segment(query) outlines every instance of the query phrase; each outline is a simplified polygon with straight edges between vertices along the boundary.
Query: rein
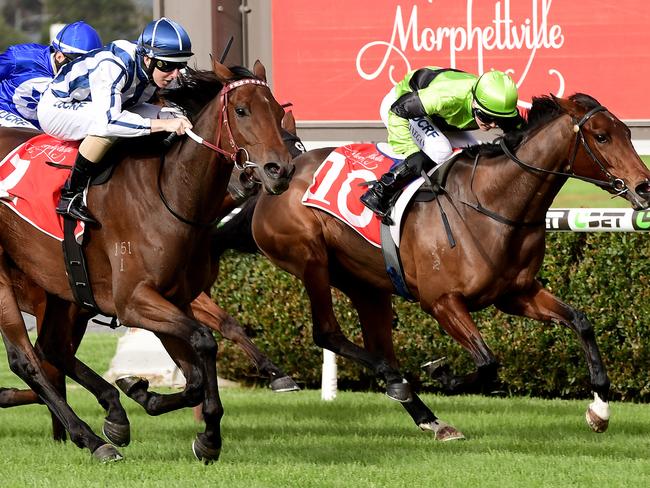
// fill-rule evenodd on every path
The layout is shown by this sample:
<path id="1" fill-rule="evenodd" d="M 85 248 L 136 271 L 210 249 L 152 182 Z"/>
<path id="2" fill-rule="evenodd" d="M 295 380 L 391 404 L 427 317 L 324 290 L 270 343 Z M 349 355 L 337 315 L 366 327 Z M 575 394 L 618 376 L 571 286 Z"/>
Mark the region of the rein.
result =
<path id="1" fill-rule="evenodd" d="M 208 142 L 189 129 L 186 129 L 186 134 L 194 141 L 201 145 L 205 146 L 232 161 L 236 168 L 242 170 L 248 167 L 254 167 L 257 165 L 250 161 L 248 152 L 245 148 L 238 146 L 233 136 L 227 113 L 228 103 L 228 93 L 233 90 L 239 87 L 250 84 L 268 87 L 268 83 L 251 77 L 227 83 L 220 91 L 220 102 L 222 106 L 219 114 L 216 133 L 216 139 L 215 144 Z M 158 192 L 161 199 L 167 210 L 176 218 L 182 222 L 189 225 L 202 228 L 209 228 L 214 226 L 219 222 L 220 216 L 208 222 L 201 222 L 190 220 L 182 216 L 172 209 L 170 204 L 164 195 L 162 188 L 162 176 L 165 160 L 165 155 L 161 154 L 161 162 L 158 173 Z M 224 150 L 219 147 L 223 126 L 226 127 L 229 145 L 233 148 L 233 152 L 229 152 Z M 244 155 L 243 163 L 239 163 L 239 157 L 240 153 Z"/>
<path id="2" fill-rule="evenodd" d="M 572 171 L 580 144 L 584 147 L 585 151 L 607 177 L 609 181 L 605 181 L 578 175 L 573 172 L 552 171 L 534 166 L 521 160 L 508 148 L 502 136 L 499 141 L 500 148 L 507 157 L 525 170 L 539 173 L 578 179 L 595 185 L 605 189 L 612 189 L 619 195 L 629 190 L 621 178 L 615 178 L 605 167 L 591 149 L 584 136 L 582 128 L 587 121 L 596 113 L 607 110 L 604 106 L 598 105 L 585 113 L 581 119 L 574 124 L 574 130 L 576 136 L 571 153 L 569 167 Z M 543 225 L 546 221 L 517 222 L 500 215 L 482 206 L 473 189 L 474 176 L 478 165 L 479 154 L 475 158 L 471 177 L 470 188 L 476 200 L 476 205 L 463 201 L 465 205 L 499 222 L 512 227 L 533 227 Z"/>
<path id="3" fill-rule="evenodd" d="M 577 179 L 590 183 L 605 189 L 610 188 L 620 193 L 624 193 L 628 190 L 623 180 L 614 177 L 606 169 L 604 165 L 593 152 L 587 142 L 582 131 L 583 125 L 596 113 L 607 110 L 604 106 L 599 105 L 586 113 L 574 126 L 574 130 L 576 134 L 569 166 L 572 170 L 576 157 L 580 141 L 586 152 L 607 177 L 609 181 L 604 181 L 579 175 L 572 172 L 568 173 L 543 169 L 531 165 L 521 160 L 509 150 L 503 138 L 500 139 L 499 144 L 505 155 L 521 167 L 525 169 L 542 173 Z"/>

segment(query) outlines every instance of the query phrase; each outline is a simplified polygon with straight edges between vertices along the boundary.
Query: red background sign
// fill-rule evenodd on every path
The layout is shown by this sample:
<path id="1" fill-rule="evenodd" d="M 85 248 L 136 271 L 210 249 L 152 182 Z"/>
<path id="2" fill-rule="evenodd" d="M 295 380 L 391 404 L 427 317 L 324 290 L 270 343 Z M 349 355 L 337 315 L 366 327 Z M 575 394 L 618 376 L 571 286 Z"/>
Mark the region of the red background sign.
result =
<path id="1" fill-rule="evenodd" d="M 599 0 L 419 0 L 409 1 L 387 0 L 275 0 L 272 5 L 273 87 L 279 100 L 292 100 L 299 119 L 331 121 L 379 120 L 379 104 L 388 90 L 410 70 L 429 65 L 453 67 L 477 74 L 493 69 L 508 71 L 519 87 L 521 103 L 526 107 L 532 96 L 552 93 L 561 97 L 580 92 L 592 95 L 622 119 L 650 119 L 650 5 L 647 0 L 618 0 L 610 2 Z"/>

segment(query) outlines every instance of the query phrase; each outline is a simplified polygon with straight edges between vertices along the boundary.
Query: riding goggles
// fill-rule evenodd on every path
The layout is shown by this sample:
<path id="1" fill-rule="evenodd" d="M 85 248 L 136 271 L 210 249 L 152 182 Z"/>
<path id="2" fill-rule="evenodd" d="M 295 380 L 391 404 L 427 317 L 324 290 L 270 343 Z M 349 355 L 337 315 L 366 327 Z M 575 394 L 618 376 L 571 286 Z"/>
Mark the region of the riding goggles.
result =
<path id="1" fill-rule="evenodd" d="M 481 121 L 486 124 L 496 123 L 497 125 L 503 119 L 495 117 L 484 112 L 480 109 L 475 107 L 472 110 L 473 115 Z"/>
<path id="2" fill-rule="evenodd" d="M 179 70 L 186 68 L 188 62 L 176 62 L 166 61 L 159 59 L 154 59 L 154 66 L 159 70 L 166 73 L 171 72 L 178 69 Z"/>
<path id="3" fill-rule="evenodd" d="M 69 62 L 73 61 L 78 58 L 83 54 L 80 53 L 63 53 L 64 56 L 67 61 L 65 62 Z"/>

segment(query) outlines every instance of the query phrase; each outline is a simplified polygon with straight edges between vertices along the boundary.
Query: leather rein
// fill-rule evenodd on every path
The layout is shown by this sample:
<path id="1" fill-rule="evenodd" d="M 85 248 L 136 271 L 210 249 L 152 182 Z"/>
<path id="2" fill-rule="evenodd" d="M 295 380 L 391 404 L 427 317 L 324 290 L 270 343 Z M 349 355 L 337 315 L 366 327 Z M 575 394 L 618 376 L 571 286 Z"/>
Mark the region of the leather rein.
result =
<path id="1" fill-rule="evenodd" d="M 232 162 L 237 169 L 242 170 L 251 167 L 257 167 L 256 163 L 250 161 L 248 152 L 245 148 L 238 146 L 233 136 L 227 110 L 228 106 L 228 96 L 229 92 L 239 87 L 250 84 L 268 87 L 267 83 L 261 80 L 252 78 L 246 78 L 240 80 L 234 81 L 224 85 L 220 92 L 220 97 L 221 109 L 219 114 L 216 132 L 216 139 L 214 144 L 205 140 L 189 129 L 185 131 L 190 138 L 199 144 L 205 146 L 223 156 L 228 160 Z M 193 221 L 182 216 L 172 209 L 162 190 L 162 176 L 165 158 L 162 154 L 158 175 L 158 193 L 163 203 L 169 212 L 177 219 L 186 224 L 197 227 L 206 228 L 212 227 L 218 223 L 221 217 L 217 217 L 211 221 L 205 222 Z M 222 128 L 225 126 L 229 144 L 233 150 L 229 152 L 219 147 L 222 135 Z M 243 156 L 243 162 L 240 163 L 240 156 Z"/>
<path id="2" fill-rule="evenodd" d="M 612 189 L 619 195 L 625 193 L 628 189 L 623 180 L 612 175 L 592 150 L 587 142 L 582 129 L 585 123 L 598 112 L 607 111 L 604 106 L 598 105 L 585 113 L 579 121 L 574 121 L 574 131 L 576 135 L 571 153 L 569 167 L 571 172 L 554 171 L 534 166 L 521 160 L 508 148 L 503 137 L 499 138 L 499 145 L 505 155 L 511 160 L 527 171 L 553 175 L 577 179 L 588 182 L 605 189 Z M 462 203 L 494 220 L 512 227 L 533 227 L 543 225 L 545 221 L 518 222 L 507 218 L 482 206 L 473 189 L 473 183 L 479 157 L 478 153 L 475 158 L 471 178 L 470 187 L 477 203 L 473 204 L 463 201 Z M 606 176 L 609 181 L 605 181 L 574 174 L 573 169 L 578 150 L 580 145 Z"/>

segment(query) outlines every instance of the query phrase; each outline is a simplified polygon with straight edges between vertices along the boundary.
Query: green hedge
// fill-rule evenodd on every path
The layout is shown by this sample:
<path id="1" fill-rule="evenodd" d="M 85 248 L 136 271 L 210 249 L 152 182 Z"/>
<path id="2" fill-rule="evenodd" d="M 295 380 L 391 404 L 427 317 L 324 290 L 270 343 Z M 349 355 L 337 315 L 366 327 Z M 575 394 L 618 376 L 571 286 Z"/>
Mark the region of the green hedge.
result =
<path id="1" fill-rule="evenodd" d="M 550 233 L 547 240 L 547 254 L 539 278 L 555 295 L 584 312 L 594 325 L 598 342 L 612 383 L 612 398 L 640 401 L 650 401 L 650 324 L 650 256 L 649 235 L 628 233 L 592 234 Z M 220 279 L 213 289 L 213 296 L 218 303 L 238 319 L 260 348 L 302 386 L 320 387 L 322 351 L 313 344 L 309 303 L 303 288 L 297 279 L 275 267 L 261 256 L 227 253 L 222 262 Z M 583 397 L 590 392 L 586 363 L 579 343 L 572 331 L 562 326 L 508 316 L 491 308 L 473 315 L 485 339 L 501 364 L 500 377 L 509 393 L 547 397 Z M 436 383 L 426 378 L 418 365 L 435 357 L 448 356 L 453 371 L 460 373 L 473 371 L 473 364 L 467 353 L 442 332 L 435 321 L 416 305 L 394 297 L 396 316 L 394 339 L 402 371 L 421 390 L 433 392 L 437 387 Z M 219 355 L 219 371 L 222 376 L 248 383 L 265 382 L 241 351 L 232 344 L 221 340 Z M 364 389 L 379 387 L 368 372 L 353 362 L 338 358 L 339 388 Z M 346 297 L 335 291 L 334 295 L 336 312 L 343 329 L 350 339 L 361 345 L 361 336 L 356 316 Z"/>

